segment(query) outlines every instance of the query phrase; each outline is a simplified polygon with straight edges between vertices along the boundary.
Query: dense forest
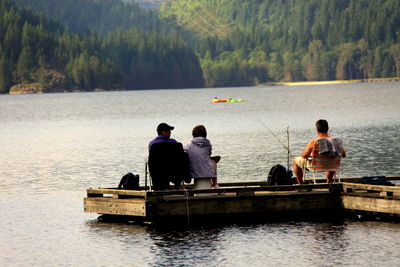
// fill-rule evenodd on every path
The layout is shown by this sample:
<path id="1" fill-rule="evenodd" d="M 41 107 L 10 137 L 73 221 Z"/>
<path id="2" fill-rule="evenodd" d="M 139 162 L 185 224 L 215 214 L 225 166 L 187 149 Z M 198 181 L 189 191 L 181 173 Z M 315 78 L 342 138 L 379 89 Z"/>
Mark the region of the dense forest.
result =
<path id="1" fill-rule="evenodd" d="M 0 93 L 8 93 L 11 86 L 18 84 L 30 88 L 34 91 L 50 92 L 68 90 L 121 89 L 178 88 L 203 87 L 204 83 L 199 62 L 194 52 L 186 47 L 183 41 L 178 35 L 166 36 L 158 33 L 136 28 L 119 29 L 102 34 L 87 30 L 79 34 L 73 33 L 57 22 L 45 19 L 42 15 L 34 15 L 30 10 L 16 8 L 11 0 L 0 0 Z"/>
<path id="2" fill-rule="evenodd" d="M 102 34 L 122 28 L 129 29 L 133 27 L 149 31 L 153 31 L 164 34 L 174 30 L 174 26 L 167 23 L 159 18 L 158 13 L 154 11 L 141 8 L 134 0 L 70 0 L 66 1 L 54 0 L 12 0 L 17 6 L 27 8 L 46 17 L 60 22 L 66 27 L 73 32 L 83 32 L 87 30 L 94 31 Z"/>
<path id="3" fill-rule="evenodd" d="M 201 58 L 202 66 L 207 86 L 221 86 L 254 84 L 269 81 L 292 81 L 315 80 L 356 79 L 399 76 L 400 46 L 400 5 L 398 0 L 308 0 L 304 1 L 286 0 L 174 0 L 163 3 L 160 13 L 167 19 L 174 21 L 180 27 L 186 38 Z"/>
<path id="4" fill-rule="evenodd" d="M 130 3 L 134 2 L 138 4 L 142 7 L 146 9 L 158 9 L 161 3 L 166 1 L 168 0 L 124 0 L 122 1 Z"/>
<path id="5" fill-rule="evenodd" d="M 46 92 L 67 89 L 83 90 L 106 89 L 132 89 L 237 86 L 254 85 L 267 82 L 377 78 L 386 77 L 400 77 L 400 6 L 397 0 L 307 0 L 303 1 L 287 0 L 109 0 L 0 0 L 0 92 L 7 93 L 12 85 L 29 85 Z M 154 9 L 144 9 L 140 6 L 158 7 L 161 2 L 161 7 Z"/>

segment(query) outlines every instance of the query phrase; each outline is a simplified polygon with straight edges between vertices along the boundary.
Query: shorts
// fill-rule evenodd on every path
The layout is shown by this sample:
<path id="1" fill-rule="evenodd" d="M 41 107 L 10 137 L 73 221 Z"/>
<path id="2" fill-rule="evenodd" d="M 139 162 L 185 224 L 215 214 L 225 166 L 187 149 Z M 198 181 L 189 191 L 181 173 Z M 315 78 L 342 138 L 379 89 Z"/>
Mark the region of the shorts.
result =
<path id="1" fill-rule="evenodd" d="M 311 166 L 311 161 L 308 159 L 301 157 L 295 157 L 294 161 L 296 165 L 297 165 L 302 169 L 306 168 L 310 168 Z"/>

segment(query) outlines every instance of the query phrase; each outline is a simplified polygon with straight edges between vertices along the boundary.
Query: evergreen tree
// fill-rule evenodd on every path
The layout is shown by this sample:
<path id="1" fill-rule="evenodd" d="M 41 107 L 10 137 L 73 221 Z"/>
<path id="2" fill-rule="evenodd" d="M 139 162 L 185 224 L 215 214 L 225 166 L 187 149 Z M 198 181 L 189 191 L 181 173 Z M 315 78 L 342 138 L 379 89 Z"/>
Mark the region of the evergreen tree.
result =
<path id="1" fill-rule="evenodd" d="M 11 84 L 11 73 L 9 70 L 9 63 L 6 59 L 5 57 L 1 56 L 4 53 L 0 53 L 0 92 L 2 94 L 8 92 Z"/>
<path id="2" fill-rule="evenodd" d="M 308 52 L 305 57 L 305 74 L 308 80 L 318 81 L 325 80 L 329 80 L 328 59 L 324 46 L 320 40 L 315 41 L 311 42 L 308 48 Z"/>
<path id="3" fill-rule="evenodd" d="M 390 49 L 391 56 L 392 56 L 395 63 L 395 67 L 398 79 L 399 77 L 400 79 L 400 43 L 395 43 L 397 44 L 393 44 Z"/>
<path id="4" fill-rule="evenodd" d="M 32 69 L 34 66 L 34 62 L 33 57 L 30 46 L 24 46 L 19 56 L 17 66 L 17 71 L 18 79 L 23 83 L 27 83 L 31 82 L 31 75 Z"/>
<path id="5" fill-rule="evenodd" d="M 369 77 L 371 72 L 372 66 L 372 59 L 368 49 L 368 45 L 364 39 L 361 39 L 358 43 L 358 47 L 360 55 L 360 57 L 358 61 L 358 69 L 360 70 L 361 74 L 361 78 L 365 79 Z"/>
<path id="6" fill-rule="evenodd" d="M 274 52 L 270 54 L 270 60 L 268 65 L 268 69 L 269 75 L 275 81 L 281 81 L 283 78 L 284 71 L 283 70 L 283 60 L 281 56 L 281 54 Z"/>

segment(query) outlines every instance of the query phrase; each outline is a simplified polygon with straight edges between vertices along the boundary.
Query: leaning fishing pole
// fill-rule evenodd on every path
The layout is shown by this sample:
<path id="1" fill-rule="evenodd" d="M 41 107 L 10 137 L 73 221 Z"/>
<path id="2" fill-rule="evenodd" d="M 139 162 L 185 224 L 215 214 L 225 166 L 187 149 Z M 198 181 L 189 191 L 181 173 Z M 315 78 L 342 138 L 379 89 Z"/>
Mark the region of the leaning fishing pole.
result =
<path id="1" fill-rule="evenodd" d="M 289 125 L 286 130 L 287 138 L 287 144 L 283 143 L 279 137 L 266 125 L 262 122 L 260 120 L 256 119 L 260 124 L 270 132 L 272 136 L 274 136 L 277 141 L 283 146 L 286 151 L 287 149 L 287 166 L 289 170 L 290 168 L 290 157 L 294 158 L 293 157 L 292 153 L 291 155 L 290 146 L 290 142 L 289 129 Z"/>
<path id="2" fill-rule="evenodd" d="M 287 168 L 279 164 L 276 165 L 271 168 L 268 174 L 267 185 L 289 185 L 293 183 L 292 180 L 293 173 L 290 169 L 290 157 L 293 157 L 290 151 L 290 146 L 289 125 L 286 129 L 287 139 L 287 144 L 284 144 L 276 134 L 271 130 L 263 123 L 259 120 L 257 118 L 257 121 L 267 129 L 275 138 L 287 151 Z"/>
<path id="3" fill-rule="evenodd" d="M 290 158 L 291 154 L 290 149 L 290 142 L 289 129 L 289 125 L 286 130 L 287 138 L 287 166 L 290 171 L 290 161 L 291 163 Z"/>

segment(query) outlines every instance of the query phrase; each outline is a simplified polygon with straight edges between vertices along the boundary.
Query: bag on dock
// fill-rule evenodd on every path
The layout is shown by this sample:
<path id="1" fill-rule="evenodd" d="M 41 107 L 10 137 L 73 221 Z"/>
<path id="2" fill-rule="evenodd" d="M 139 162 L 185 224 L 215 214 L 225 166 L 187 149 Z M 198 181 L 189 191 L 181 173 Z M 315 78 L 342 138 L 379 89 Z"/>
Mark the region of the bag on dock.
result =
<path id="1" fill-rule="evenodd" d="M 118 186 L 118 189 L 131 190 L 138 190 L 139 188 L 139 175 L 137 174 L 128 173 L 122 177 L 120 182 Z"/>
<path id="2" fill-rule="evenodd" d="M 289 170 L 285 167 L 283 165 L 277 164 L 271 168 L 269 172 L 267 181 L 267 185 L 291 185 L 292 183 L 291 179 L 293 175 L 291 170 Z"/>
<path id="3" fill-rule="evenodd" d="M 365 184 L 378 185 L 382 185 L 393 186 L 394 184 L 390 182 L 390 180 L 384 176 L 365 176 L 359 179 L 358 183 Z"/>

